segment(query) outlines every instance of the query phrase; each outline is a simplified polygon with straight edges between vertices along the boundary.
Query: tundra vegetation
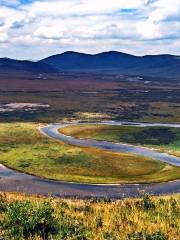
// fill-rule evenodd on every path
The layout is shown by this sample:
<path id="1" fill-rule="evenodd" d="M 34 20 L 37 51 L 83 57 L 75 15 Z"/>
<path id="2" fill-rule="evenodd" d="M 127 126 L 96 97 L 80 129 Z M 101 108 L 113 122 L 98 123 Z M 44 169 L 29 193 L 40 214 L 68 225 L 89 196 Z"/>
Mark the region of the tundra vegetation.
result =
<path id="1" fill-rule="evenodd" d="M 113 119 L 111 120 L 161 122 L 180 123 L 180 85 L 175 81 L 166 81 L 161 79 L 145 78 L 140 80 L 136 77 L 131 77 L 119 75 L 87 73 L 82 74 L 74 73 L 69 74 L 65 73 L 58 75 L 51 75 L 40 76 L 37 74 L 20 73 L 4 75 L 0 73 L 0 122 L 13 121 L 32 122 L 54 122 L 74 120 L 81 120 L 88 121 Z M 29 104 L 21 108 L 11 108 L 14 103 L 21 105 L 24 103 Z M 40 107 L 32 108 L 32 104 Z"/>
<path id="2" fill-rule="evenodd" d="M 70 200 L 64 199 L 53 199 L 34 196 L 28 196 L 10 193 L 6 194 L 0 193 L 0 233 L 1 239 L 12 240 L 29 240 L 33 239 L 38 240 L 57 240 L 61 239 L 68 240 L 140 240 L 178 240 L 180 231 L 179 227 L 180 223 L 179 213 L 180 209 L 180 195 L 153 197 L 143 192 L 138 199 L 113 200 L 109 199 Z"/>

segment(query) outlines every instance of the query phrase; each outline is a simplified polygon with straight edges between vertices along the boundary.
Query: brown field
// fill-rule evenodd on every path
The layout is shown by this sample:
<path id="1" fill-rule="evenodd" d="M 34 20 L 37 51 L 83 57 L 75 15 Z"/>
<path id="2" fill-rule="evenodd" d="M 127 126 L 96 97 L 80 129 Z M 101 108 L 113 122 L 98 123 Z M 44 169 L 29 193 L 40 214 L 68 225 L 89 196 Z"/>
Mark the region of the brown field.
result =
<path id="1" fill-rule="evenodd" d="M 41 109 L 29 111 L 26 109 L 16 110 L 12 112 L 0 112 L 0 121 L 38 121 L 47 122 L 67 120 L 91 120 L 112 119 L 136 121 L 180 122 L 180 86 L 174 82 L 172 83 L 153 81 L 153 85 L 148 79 L 138 80 L 123 76 L 90 74 L 68 74 L 54 75 L 50 76 L 46 75 L 40 77 L 35 75 L 30 75 L 26 73 L 21 74 L 15 77 L 10 74 L 8 76 L 0 74 L 0 103 L 38 103 L 51 105 L 46 109 Z M 93 117 L 88 117 L 93 114 Z"/>

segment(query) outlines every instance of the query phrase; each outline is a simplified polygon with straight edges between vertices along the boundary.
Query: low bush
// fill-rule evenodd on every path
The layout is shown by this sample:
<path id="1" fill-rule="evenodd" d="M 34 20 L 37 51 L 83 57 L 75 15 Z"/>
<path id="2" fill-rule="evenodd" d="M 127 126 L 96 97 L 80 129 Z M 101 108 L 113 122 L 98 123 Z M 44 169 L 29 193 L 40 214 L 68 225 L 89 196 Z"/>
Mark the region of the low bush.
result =
<path id="1" fill-rule="evenodd" d="M 162 233 L 158 231 L 159 232 L 152 233 L 154 234 L 149 234 L 145 232 L 141 232 L 128 234 L 128 240 L 167 240 L 167 236 L 166 238 L 165 235 Z"/>
<path id="2" fill-rule="evenodd" d="M 179 195 L 168 197 L 153 197 L 143 192 L 140 199 L 131 199 L 104 201 L 96 199 L 84 200 L 53 199 L 49 198 L 44 201 L 44 198 L 9 194 L 5 195 L 0 195 L 0 204 L 1 208 L 0 217 L 0 240 L 173 240 L 179 239 L 179 216 L 180 206 Z"/>
<path id="3" fill-rule="evenodd" d="M 33 206 L 33 204 L 29 202 L 20 202 L 16 201 L 9 204 L 8 203 L 7 210 L 7 215 L 3 223 L 3 226 L 6 231 L 6 236 L 10 239 L 24 239 L 33 238 L 36 236 L 40 236 L 40 238 L 44 240 L 48 240 L 50 235 L 51 236 L 58 232 L 58 223 L 56 217 L 54 217 L 53 212 L 54 214 L 54 210 L 52 207 L 49 202 L 45 202 L 37 206 Z"/>
<path id="4" fill-rule="evenodd" d="M 142 198 L 141 204 L 144 209 L 144 210 L 155 209 L 155 204 L 153 203 L 149 194 L 145 192 L 141 192 L 140 194 Z"/>

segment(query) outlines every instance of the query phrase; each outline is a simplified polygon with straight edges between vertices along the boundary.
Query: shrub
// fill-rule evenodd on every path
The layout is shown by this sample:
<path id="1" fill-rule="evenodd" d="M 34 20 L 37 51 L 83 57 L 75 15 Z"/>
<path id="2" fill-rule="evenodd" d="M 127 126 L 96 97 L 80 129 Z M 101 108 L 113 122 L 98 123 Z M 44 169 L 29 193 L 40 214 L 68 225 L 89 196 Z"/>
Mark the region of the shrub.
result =
<path id="1" fill-rule="evenodd" d="M 141 205 L 142 205 L 144 210 L 156 209 L 155 208 L 155 204 L 153 203 L 149 194 L 145 192 L 141 192 L 142 202 L 141 200 Z"/>
<path id="2" fill-rule="evenodd" d="M 27 239 L 31 237 L 32 238 L 36 236 L 42 237 L 40 238 L 44 240 L 50 239 L 49 238 L 49 236 L 54 234 L 57 232 L 58 228 L 57 221 L 56 219 L 53 215 L 53 211 L 54 211 L 50 204 L 51 203 L 45 202 L 43 203 L 39 206 L 34 207 L 31 203 L 27 202 L 16 202 L 18 201 L 11 203 L 8 205 L 7 212 L 7 217 L 4 221 L 4 227 L 6 231 L 7 235 L 10 239 L 20 239 L 22 238 Z"/>
<path id="3" fill-rule="evenodd" d="M 103 226 L 103 221 L 102 217 L 98 216 L 96 219 L 96 228 L 102 228 Z"/>
<path id="4" fill-rule="evenodd" d="M 94 198 L 90 199 L 90 203 L 111 203 L 114 201 L 110 198 L 102 197 L 97 198 L 99 197 L 92 197 Z"/>
<path id="5" fill-rule="evenodd" d="M 86 215 L 87 215 L 93 212 L 93 210 L 91 206 L 89 205 L 83 205 L 85 206 L 75 207 L 74 210 L 76 212 L 82 212 Z"/>
<path id="6" fill-rule="evenodd" d="M 43 202 L 45 203 L 41 204 L 39 208 L 38 207 L 32 219 L 34 229 L 34 233 L 41 236 L 42 240 L 43 238 L 44 240 L 49 238 L 49 235 L 53 235 L 57 233 L 58 231 L 58 224 L 57 219 L 53 216 L 54 210 L 50 204 L 49 202 Z"/>
<path id="7" fill-rule="evenodd" d="M 151 234 L 149 234 L 145 232 L 141 232 L 128 234 L 128 238 L 126 239 L 131 240 L 165 240 L 168 238 L 166 237 L 165 236 L 165 235 L 159 231 L 158 232 Z"/>
<path id="8" fill-rule="evenodd" d="M 121 137 L 122 140 L 128 142 L 128 143 L 149 144 L 158 145 L 165 144 L 169 144 L 176 140 L 176 136 L 174 132 L 169 128 L 165 127 L 159 127 L 157 128 L 151 127 L 138 131 L 131 134 L 127 134 Z"/>
<path id="9" fill-rule="evenodd" d="M 179 210 L 178 207 L 177 201 L 174 199 L 170 199 L 171 209 L 173 213 L 178 213 Z"/>
<path id="10" fill-rule="evenodd" d="M 116 240 L 117 239 L 115 235 L 113 234 L 115 233 L 109 232 L 105 232 L 103 235 L 103 239 L 106 240 Z"/>
<path id="11" fill-rule="evenodd" d="M 86 228 L 82 222 L 72 218 L 68 216 L 61 216 L 60 223 L 59 233 L 58 236 L 61 237 L 59 238 L 64 240 L 68 239 L 85 240 L 89 239 L 88 237 L 88 233 Z"/>
<path id="12" fill-rule="evenodd" d="M 7 207 L 6 195 L 1 193 L 0 194 L 0 214 L 6 211 Z"/>

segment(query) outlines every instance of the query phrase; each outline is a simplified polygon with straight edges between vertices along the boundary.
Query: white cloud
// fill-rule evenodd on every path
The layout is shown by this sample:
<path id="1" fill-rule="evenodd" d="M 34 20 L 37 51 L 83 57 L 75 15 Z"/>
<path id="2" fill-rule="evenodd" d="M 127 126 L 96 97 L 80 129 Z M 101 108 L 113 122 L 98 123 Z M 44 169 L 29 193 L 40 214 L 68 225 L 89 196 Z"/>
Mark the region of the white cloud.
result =
<path id="1" fill-rule="evenodd" d="M 107 0 L 71 0 L 61 1 L 54 0 L 50 1 L 36 1 L 29 5 L 22 8 L 27 9 L 28 9 L 30 15 L 33 16 L 42 14 L 53 15 L 61 15 L 74 14 L 72 15 L 79 14 L 95 14 L 99 13 L 101 14 L 106 13 L 110 13 L 116 11 L 120 9 L 127 9 L 137 8 L 141 6 L 141 5 L 147 1 L 143 0 L 115 0 L 111 1 Z"/>
<path id="2" fill-rule="evenodd" d="M 117 50 L 140 54 L 156 53 L 163 52 L 176 53 L 180 54 L 180 47 L 178 38 L 180 33 L 180 0 L 158 0 L 154 1 L 144 0 L 66 0 L 35 0 L 25 4 L 17 0 L 0 1 L 0 42 L 4 42 L 0 50 L 0 56 L 8 55 L 10 58 L 15 56 L 23 58 L 39 58 L 59 52 L 70 50 L 89 52 L 99 52 L 107 50 Z M 169 45 L 170 41 L 172 46 L 176 46 L 175 50 Z"/>
<path id="3" fill-rule="evenodd" d="M 65 27 L 61 26 L 57 28 L 56 26 L 43 26 L 39 27 L 34 33 L 34 36 L 51 39 L 56 39 L 60 38 L 64 36 L 64 33 L 63 33 L 66 29 Z"/>
<path id="4" fill-rule="evenodd" d="M 149 39 L 158 38 L 162 36 L 160 32 L 160 28 L 159 28 L 158 24 L 156 24 L 150 21 L 143 21 L 145 22 L 141 22 L 137 23 L 136 27 L 139 34 L 141 34 L 143 38 Z"/>
<path id="5" fill-rule="evenodd" d="M 151 21 L 158 22 L 156 21 L 161 21 L 167 18 L 168 17 L 176 15 L 179 15 L 180 11 L 180 1 L 178 0 L 161 0 L 154 2 L 153 7 L 154 8 L 156 8 L 150 13 L 149 20 Z"/>
<path id="6" fill-rule="evenodd" d="M 7 41 L 8 39 L 8 35 L 6 33 L 1 30 L 0 31 L 0 42 L 2 43 Z"/>
<path id="7" fill-rule="evenodd" d="M 168 31 L 172 31 L 170 26 L 168 26 L 168 18 L 175 18 L 178 16 L 180 20 L 180 1 L 178 0 L 171 0 L 173 1 L 167 0 L 156 0 L 158 1 L 153 1 L 151 5 L 149 6 L 150 8 L 147 18 L 147 19 L 137 23 L 137 30 L 141 35 L 142 37 L 147 38 L 159 38 L 168 35 Z M 166 27 L 167 25 L 167 31 L 161 31 L 165 24 Z"/>

